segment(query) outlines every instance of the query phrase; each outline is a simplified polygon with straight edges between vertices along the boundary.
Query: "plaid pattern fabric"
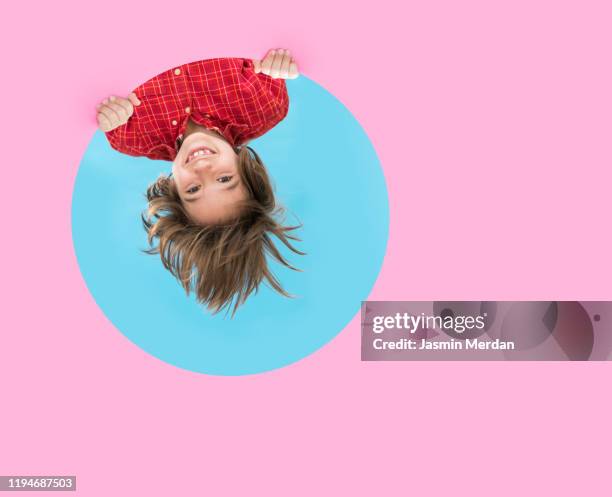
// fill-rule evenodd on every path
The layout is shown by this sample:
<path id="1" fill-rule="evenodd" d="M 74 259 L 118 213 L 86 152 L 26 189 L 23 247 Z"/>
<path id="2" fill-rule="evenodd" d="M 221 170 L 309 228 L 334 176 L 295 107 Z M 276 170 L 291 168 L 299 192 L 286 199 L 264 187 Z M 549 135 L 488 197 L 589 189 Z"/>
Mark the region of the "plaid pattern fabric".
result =
<path id="1" fill-rule="evenodd" d="M 145 156 L 152 159 L 173 161 L 176 156 L 178 139 L 182 137 L 189 119 L 200 125 L 220 132 L 229 143 L 235 146 L 262 135 L 276 125 L 287 115 L 289 100 L 284 80 L 272 78 L 261 73 L 254 73 L 252 60 L 237 58 L 219 58 L 195 62 L 173 68 L 156 76 L 134 90 L 142 104 L 134 107 L 134 112 L 127 123 L 106 133 L 110 145 L 120 152 L 134 156 Z"/>

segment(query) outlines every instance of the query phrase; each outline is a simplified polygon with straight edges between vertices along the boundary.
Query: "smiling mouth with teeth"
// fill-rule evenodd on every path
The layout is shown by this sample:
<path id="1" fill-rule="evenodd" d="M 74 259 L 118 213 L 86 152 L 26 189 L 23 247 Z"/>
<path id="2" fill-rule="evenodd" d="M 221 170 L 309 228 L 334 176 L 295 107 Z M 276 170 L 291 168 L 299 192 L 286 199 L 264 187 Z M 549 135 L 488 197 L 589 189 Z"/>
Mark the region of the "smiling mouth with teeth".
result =
<path id="1" fill-rule="evenodd" d="M 209 156 L 214 154 L 215 152 L 211 149 L 207 147 L 200 147 L 190 153 L 187 159 L 186 163 L 188 163 L 201 157 Z"/>

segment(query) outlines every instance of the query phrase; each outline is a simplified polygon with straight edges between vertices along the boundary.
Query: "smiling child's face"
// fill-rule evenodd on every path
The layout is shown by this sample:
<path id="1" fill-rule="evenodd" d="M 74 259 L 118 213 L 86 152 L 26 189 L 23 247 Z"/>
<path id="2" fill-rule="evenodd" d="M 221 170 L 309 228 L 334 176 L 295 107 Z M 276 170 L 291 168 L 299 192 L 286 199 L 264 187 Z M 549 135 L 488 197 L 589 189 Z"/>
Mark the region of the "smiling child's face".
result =
<path id="1" fill-rule="evenodd" d="M 183 142 L 173 163 L 172 172 L 179 196 L 188 215 L 196 224 L 207 225 L 223 223 L 238 215 L 238 203 L 247 198 L 247 193 L 238 170 L 238 156 L 230 144 L 215 133 L 190 122 L 183 138 Z"/>

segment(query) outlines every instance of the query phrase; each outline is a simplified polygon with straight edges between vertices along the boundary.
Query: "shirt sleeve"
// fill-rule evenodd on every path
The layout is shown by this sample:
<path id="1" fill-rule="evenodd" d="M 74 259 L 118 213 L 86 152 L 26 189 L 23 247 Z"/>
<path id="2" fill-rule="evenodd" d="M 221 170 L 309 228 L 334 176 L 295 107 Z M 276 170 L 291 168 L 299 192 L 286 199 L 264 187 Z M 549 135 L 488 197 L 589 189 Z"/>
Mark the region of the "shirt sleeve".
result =
<path id="1" fill-rule="evenodd" d="M 255 105 L 253 113 L 249 115 L 249 126 L 236 138 L 239 143 L 256 138 L 264 134 L 274 127 L 279 123 L 287 116 L 289 108 L 289 99 L 287 90 L 285 80 L 281 79 L 276 79 L 262 73 L 255 73 L 252 60 L 247 59 L 244 63 L 243 76 L 253 88 Z"/>
<path id="2" fill-rule="evenodd" d="M 134 108 L 133 114 L 126 123 L 106 133 L 107 138 L 111 147 L 122 153 L 133 156 L 140 156 L 155 160 L 172 161 L 176 154 L 176 140 L 179 99 L 184 96 L 179 94 L 173 81 L 173 71 L 167 70 L 150 79 L 133 90 L 142 103 Z"/>
<path id="3" fill-rule="evenodd" d="M 159 160 L 172 161 L 175 155 L 174 148 L 167 143 L 160 139 L 158 134 L 153 133 L 144 126 L 144 122 L 143 116 L 139 115 L 138 110 L 140 106 L 135 106 L 133 114 L 126 123 L 110 131 L 105 133 L 107 139 L 112 148 L 122 153 L 132 156 L 140 157 L 140 156 L 155 160 Z"/>

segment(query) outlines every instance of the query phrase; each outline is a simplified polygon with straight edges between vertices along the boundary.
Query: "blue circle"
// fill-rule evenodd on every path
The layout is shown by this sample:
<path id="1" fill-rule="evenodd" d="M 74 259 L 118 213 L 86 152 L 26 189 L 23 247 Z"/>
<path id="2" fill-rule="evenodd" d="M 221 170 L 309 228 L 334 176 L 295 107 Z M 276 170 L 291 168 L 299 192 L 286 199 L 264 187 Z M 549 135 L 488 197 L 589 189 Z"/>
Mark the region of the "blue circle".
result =
<path id="1" fill-rule="evenodd" d="M 309 355 L 327 343 L 345 327 L 360 309 L 361 301 L 366 299 L 380 271 L 387 244 L 389 219 L 387 190 L 382 170 L 372 145 L 358 122 L 335 97 L 307 77 L 286 82 L 291 102 L 288 117 L 264 136 L 250 143 L 263 159 L 273 179 L 278 200 L 288 211 L 287 224 L 304 223 L 296 233 L 303 241 L 295 245 L 308 255 L 295 255 L 277 244 L 289 261 L 303 272 L 295 272 L 271 261 L 270 266 L 293 299 L 282 297 L 264 285 L 239 309 L 233 319 L 223 313 L 213 316 L 191 296 L 187 297 L 177 281 L 163 268 L 158 255 L 146 255 L 141 250 L 147 248 L 146 235 L 139 216 L 146 207 L 145 190 L 159 175 L 170 171 L 171 163 L 124 155 L 112 149 L 101 132 L 96 132 L 81 162 L 74 188 L 72 206 L 73 241 L 80 269 L 92 295 L 109 320 L 131 341 L 157 358 L 184 369 L 214 375 L 241 375 L 258 373 L 283 367 Z"/>

